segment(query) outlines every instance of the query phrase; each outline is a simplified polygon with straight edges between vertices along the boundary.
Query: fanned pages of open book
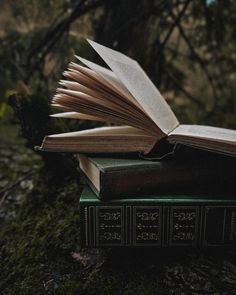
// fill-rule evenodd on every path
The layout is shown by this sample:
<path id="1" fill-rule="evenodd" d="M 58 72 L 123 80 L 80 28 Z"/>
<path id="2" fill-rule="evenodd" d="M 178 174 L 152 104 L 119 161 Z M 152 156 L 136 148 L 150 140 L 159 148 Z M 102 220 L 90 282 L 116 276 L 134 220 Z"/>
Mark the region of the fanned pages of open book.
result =
<path id="1" fill-rule="evenodd" d="M 236 155 L 236 131 L 222 128 L 194 125 L 181 125 L 168 104 L 137 62 L 126 55 L 92 41 L 88 40 L 91 46 L 105 62 L 110 69 L 98 65 L 81 57 L 75 56 L 84 66 L 72 62 L 63 74 L 68 79 L 59 81 L 60 86 L 52 101 L 52 106 L 64 112 L 51 115 L 55 117 L 88 120 L 114 123 L 116 126 L 99 127 L 93 129 L 46 136 L 43 141 L 41 150 L 53 151 L 91 153 L 140 152 L 148 154 L 159 141 L 164 138 L 172 144 L 179 143 L 201 149 L 232 155 Z"/>

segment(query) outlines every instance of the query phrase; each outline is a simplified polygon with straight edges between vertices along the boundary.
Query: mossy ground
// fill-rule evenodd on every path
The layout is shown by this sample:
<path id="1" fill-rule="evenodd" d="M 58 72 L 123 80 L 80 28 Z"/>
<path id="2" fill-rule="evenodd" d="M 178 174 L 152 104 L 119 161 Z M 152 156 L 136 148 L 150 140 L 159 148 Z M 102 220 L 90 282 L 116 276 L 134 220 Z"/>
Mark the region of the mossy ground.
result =
<path id="1" fill-rule="evenodd" d="M 4 215 L 1 220 L 0 237 L 0 294 L 6 294 L 123 294 L 127 295 L 142 294 L 236 294 L 236 252 L 232 250 L 215 250 L 206 251 L 186 249 L 173 250 L 145 249 L 86 250 L 80 249 L 78 204 L 82 187 L 79 174 L 66 172 L 53 175 L 53 171 L 48 171 L 42 164 L 40 157 L 24 147 L 24 141 L 19 138 L 13 127 L 0 127 L 1 132 L 12 132 L 11 139 L 7 136 L 2 136 L 0 157 L 1 173 L 1 179 L 4 189 L 9 184 L 16 182 L 18 178 L 29 171 L 34 173 L 26 174 L 26 178 L 8 190 L 7 195 L 1 205 L 4 210 L 13 213 Z M 11 202 L 10 206 L 4 206 L 6 202 Z M 57 162 L 57 167 L 63 168 Z"/>

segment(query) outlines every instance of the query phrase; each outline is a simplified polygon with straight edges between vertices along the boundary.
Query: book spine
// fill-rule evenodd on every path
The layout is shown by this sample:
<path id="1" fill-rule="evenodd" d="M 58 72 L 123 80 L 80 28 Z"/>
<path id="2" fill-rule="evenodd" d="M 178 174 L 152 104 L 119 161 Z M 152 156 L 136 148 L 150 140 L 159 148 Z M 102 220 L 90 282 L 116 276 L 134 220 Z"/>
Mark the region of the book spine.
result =
<path id="1" fill-rule="evenodd" d="M 172 169 L 168 169 L 168 165 L 162 165 L 162 168 L 144 168 L 146 167 L 138 168 L 132 168 L 124 170 L 112 171 L 110 172 L 106 171 L 101 173 L 101 186 L 99 196 L 100 199 L 111 199 L 111 191 L 112 193 L 112 198 L 118 198 L 121 196 L 128 196 L 143 195 L 159 193 L 163 191 L 167 192 L 171 192 L 171 188 L 175 188 L 179 187 L 182 188 L 187 186 L 190 172 L 186 173 L 182 170 L 177 173 Z M 196 175 L 194 175 L 194 179 L 196 182 Z M 171 182 L 171 186 L 169 185 Z"/>
<path id="2" fill-rule="evenodd" d="M 236 206 L 222 205 L 185 205 L 144 205 L 104 205 L 84 204 L 80 206 L 81 214 L 81 232 L 82 246 L 87 247 L 115 247 L 119 246 L 132 247 L 132 246 L 139 247 L 153 246 L 162 247 L 189 246 L 236 246 Z"/>
<path id="3" fill-rule="evenodd" d="M 223 166 L 220 168 L 210 164 L 208 168 L 203 165 L 199 167 L 194 166 L 190 167 L 183 164 L 178 166 L 178 165 L 172 167 L 167 164 L 160 166 L 162 167 L 150 169 L 133 169 L 123 171 L 101 172 L 100 176 L 101 182 L 100 192 L 95 192 L 99 199 L 103 200 L 107 200 L 111 199 L 111 192 L 113 199 L 128 196 L 138 196 L 156 194 L 172 194 L 178 192 L 182 194 L 192 193 L 193 187 L 196 194 L 203 193 L 229 193 L 236 192 L 236 190 L 232 184 L 235 182 L 235 176 L 232 172 L 226 173 L 222 176 L 219 172 L 224 170 Z M 226 190 L 228 186 L 231 191 Z M 214 182 L 214 187 L 212 186 L 212 182 Z M 90 181 L 89 185 L 92 187 Z"/>

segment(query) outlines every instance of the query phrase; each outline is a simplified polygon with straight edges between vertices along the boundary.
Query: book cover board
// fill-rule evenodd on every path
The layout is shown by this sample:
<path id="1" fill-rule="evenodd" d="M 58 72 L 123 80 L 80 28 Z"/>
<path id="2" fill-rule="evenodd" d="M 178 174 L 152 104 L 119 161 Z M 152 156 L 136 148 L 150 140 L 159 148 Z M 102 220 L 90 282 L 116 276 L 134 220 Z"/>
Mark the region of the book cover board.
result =
<path id="1" fill-rule="evenodd" d="M 219 157 L 211 155 L 203 157 L 193 154 L 187 158 L 183 156 L 161 161 L 151 161 L 127 158 L 103 157 L 93 157 L 81 154 L 76 157 L 78 157 L 80 167 L 86 176 L 88 182 L 91 187 L 99 198 L 103 199 L 116 198 L 128 196 L 133 196 L 153 194 L 183 194 L 190 193 L 196 195 L 200 193 L 209 194 L 236 194 L 236 176 L 235 172 L 236 160 L 228 157 Z"/>
<path id="2" fill-rule="evenodd" d="M 182 246 L 189 247 L 194 246 L 203 247 L 236 246 L 236 200 L 233 198 L 212 198 L 199 195 L 198 197 L 186 196 L 178 196 L 178 198 L 171 196 L 145 196 L 138 198 L 128 198 L 116 200 L 104 201 L 99 200 L 93 192 L 87 186 L 84 190 L 81 196 L 80 203 L 81 239 L 83 247 L 177 247 Z"/>

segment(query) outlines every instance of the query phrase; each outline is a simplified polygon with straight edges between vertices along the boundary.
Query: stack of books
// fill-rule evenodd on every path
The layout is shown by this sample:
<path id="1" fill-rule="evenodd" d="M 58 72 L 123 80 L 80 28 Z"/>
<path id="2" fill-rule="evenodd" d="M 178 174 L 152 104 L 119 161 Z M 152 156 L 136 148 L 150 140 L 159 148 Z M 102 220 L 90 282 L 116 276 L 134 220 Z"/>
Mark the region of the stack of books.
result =
<path id="1" fill-rule="evenodd" d="M 46 136 L 40 148 L 40 150 L 79 153 L 80 166 L 87 178 L 90 188 L 85 188 L 80 199 L 81 233 L 83 245 L 87 247 L 114 246 L 157 246 L 161 247 L 174 246 L 219 246 L 236 244 L 236 210 L 235 181 L 236 131 L 228 129 L 209 126 L 180 124 L 170 107 L 157 89 L 136 61 L 121 53 L 101 45 L 93 41 L 88 42 L 110 68 L 110 70 L 78 56 L 77 57 L 85 66 L 70 62 L 68 70 L 63 73 L 67 79 L 60 81 L 60 86 L 52 101 L 52 105 L 63 112 L 52 115 L 53 117 L 110 122 L 115 125 L 86 130 Z M 205 152 L 185 152 L 178 156 L 179 146 L 188 150 Z"/>
<path id="2" fill-rule="evenodd" d="M 236 245 L 236 193 L 235 160 L 208 156 L 203 156 L 205 161 L 200 161 L 199 156 L 192 156 L 190 160 L 173 159 L 162 161 L 150 161 L 134 159 L 90 157 L 83 155 L 79 155 L 80 167 L 86 176 L 90 188 L 85 188 L 80 200 L 81 234 L 82 245 L 86 247 L 139 246 L 157 246 L 161 247 L 176 246 L 217 246 Z"/>

